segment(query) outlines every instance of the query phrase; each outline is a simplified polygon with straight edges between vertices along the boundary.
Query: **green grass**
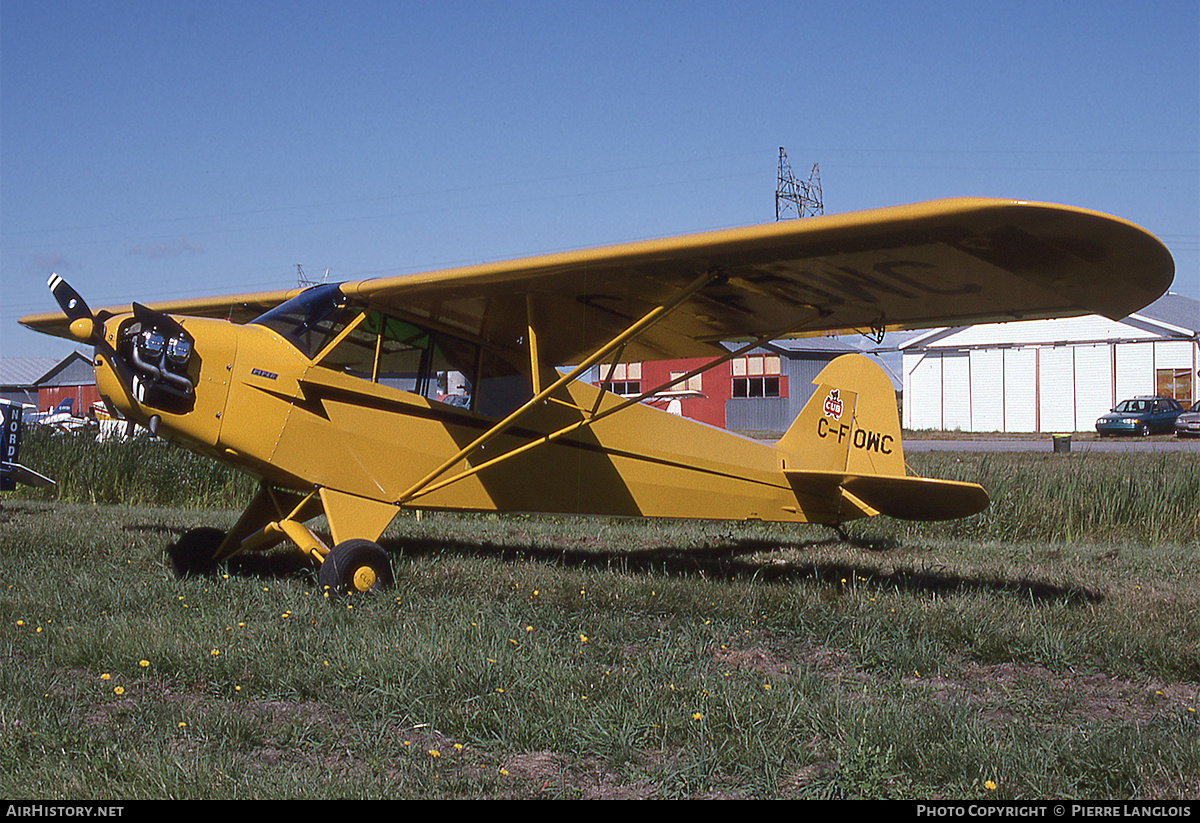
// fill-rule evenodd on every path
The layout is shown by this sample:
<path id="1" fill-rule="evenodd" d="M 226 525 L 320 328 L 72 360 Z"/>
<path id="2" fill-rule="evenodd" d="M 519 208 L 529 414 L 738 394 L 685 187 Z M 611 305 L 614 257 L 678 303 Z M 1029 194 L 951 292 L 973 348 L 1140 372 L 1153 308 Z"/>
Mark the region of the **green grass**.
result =
<path id="1" fill-rule="evenodd" d="M 1200 796 L 1200 594 L 1197 467 L 1194 455 L 910 455 L 920 473 L 985 481 L 995 500 L 991 512 L 959 523 L 912 526 L 882 519 L 856 525 L 845 543 L 819 527 L 409 513 L 384 535 L 398 578 L 393 593 L 328 602 L 317 593 L 314 570 L 289 551 L 246 558 L 212 579 L 175 580 L 164 561 L 164 547 L 189 527 L 232 525 L 245 489 L 216 469 L 176 483 L 196 495 L 159 500 L 136 460 L 108 487 L 87 491 L 7 497 L 0 509 L 0 795 L 51 799 L 395 797 L 404 798 L 1164 798 Z M 29 465 L 55 472 L 27 448 Z M 179 478 L 167 464 L 146 470 Z M 96 474 L 79 459 L 80 476 Z"/>

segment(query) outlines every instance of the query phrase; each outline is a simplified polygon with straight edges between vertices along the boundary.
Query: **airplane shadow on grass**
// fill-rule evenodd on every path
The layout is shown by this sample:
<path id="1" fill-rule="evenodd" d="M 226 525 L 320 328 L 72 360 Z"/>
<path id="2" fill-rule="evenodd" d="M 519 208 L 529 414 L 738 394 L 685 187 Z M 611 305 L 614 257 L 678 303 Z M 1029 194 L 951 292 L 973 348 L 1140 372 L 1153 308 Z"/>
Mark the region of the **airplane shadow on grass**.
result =
<path id="1" fill-rule="evenodd" d="M 861 549 L 885 553 L 898 547 L 898 541 L 863 538 L 812 540 L 783 543 L 749 538 L 728 538 L 689 548 L 653 547 L 626 551 L 590 548 L 567 548 L 523 542 L 501 544 L 450 537 L 404 536 L 380 541 L 395 564 L 422 557 L 445 556 L 490 556 L 505 562 L 536 562 L 572 568 L 617 570 L 623 573 L 702 577 L 706 579 L 809 586 L 840 590 L 851 586 L 938 596 L 978 592 L 1016 596 L 1033 603 L 1061 603 L 1072 606 L 1101 602 L 1104 595 L 1081 586 L 1061 585 L 1026 578 L 1012 579 L 995 576 L 973 576 L 944 571 L 892 568 L 815 559 L 810 562 L 777 557 L 779 550 L 813 551 L 847 542 Z M 265 578 L 315 577 L 316 564 L 296 551 L 272 551 L 235 557 L 224 568 L 230 575 Z"/>

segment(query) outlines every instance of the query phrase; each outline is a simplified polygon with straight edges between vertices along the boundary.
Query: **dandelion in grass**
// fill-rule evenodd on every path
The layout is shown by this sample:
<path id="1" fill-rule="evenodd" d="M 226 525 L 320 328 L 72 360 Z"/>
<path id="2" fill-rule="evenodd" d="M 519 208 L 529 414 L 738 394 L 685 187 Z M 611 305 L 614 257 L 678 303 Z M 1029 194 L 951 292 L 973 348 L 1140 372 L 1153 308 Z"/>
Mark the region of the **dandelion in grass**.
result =
<path id="1" fill-rule="evenodd" d="M 144 668 L 148 668 L 150 665 L 150 661 L 143 659 L 138 662 L 139 667 Z"/>
<path id="2" fill-rule="evenodd" d="M 108 673 L 103 673 L 99 676 L 102 681 L 106 681 L 110 679 L 111 679 L 111 675 Z"/>
<path id="3" fill-rule="evenodd" d="M 997 788 L 997 784 L 993 781 L 989 779 L 985 781 L 984 786 L 987 790 L 991 791 L 995 791 Z"/>
<path id="4" fill-rule="evenodd" d="M 120 686 L 116 686 L 113 691 L 117 696 L 124 695 L 125 691 L 124 687 Z"/>

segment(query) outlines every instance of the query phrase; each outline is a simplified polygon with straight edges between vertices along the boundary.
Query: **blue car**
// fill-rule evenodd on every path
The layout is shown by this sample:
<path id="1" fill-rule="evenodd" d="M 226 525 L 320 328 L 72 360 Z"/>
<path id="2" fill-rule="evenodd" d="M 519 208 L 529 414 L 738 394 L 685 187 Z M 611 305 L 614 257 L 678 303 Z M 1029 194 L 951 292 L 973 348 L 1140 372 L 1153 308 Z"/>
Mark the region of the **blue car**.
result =
<path id="1" fill-rule="evenodd" d="M 1120 434 L 1135 434 L 1144 436 L 1156 433 L 1168 433 L 1174 430 L 1175 420 L 1185 409 L 1173 398 L 1157 396 L 1149 397 L 1137 397 L 1122 401 L 1111 412 L 1100 417 L 1096 422 L 1095 427 L 1100 436 Z"/>

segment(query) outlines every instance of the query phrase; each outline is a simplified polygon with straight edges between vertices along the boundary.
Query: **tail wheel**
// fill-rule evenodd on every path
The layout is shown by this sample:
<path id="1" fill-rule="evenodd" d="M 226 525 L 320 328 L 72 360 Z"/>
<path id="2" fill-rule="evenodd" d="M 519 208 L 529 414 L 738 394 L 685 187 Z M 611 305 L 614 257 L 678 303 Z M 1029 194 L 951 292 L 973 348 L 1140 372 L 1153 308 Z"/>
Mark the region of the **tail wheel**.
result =
<path id="1" fill-rule="evenodd" d="M 225 532 L 215 528 L 205 528 L 192 529 L 183 534 L 177 542 L 167 549 L 173 571 L 178 577 L 203 576 L 212 573 L 216 568 L 215 553 L 225 536 Z"/>
<path id="2" fill-rule="evenodd" d="M 322 590 L 334 595 L 387 590 L 394 586 L 394 578 L 389 558 L 384 550 L 377 544 L 368 540 L 352 539 L 339 544 L 326 555 L 318 571 L 318 582 Z"/>

